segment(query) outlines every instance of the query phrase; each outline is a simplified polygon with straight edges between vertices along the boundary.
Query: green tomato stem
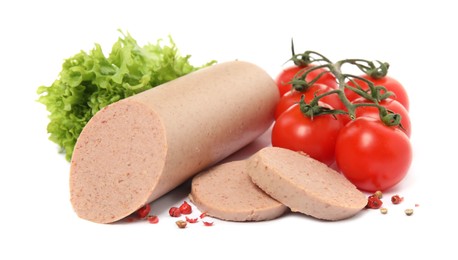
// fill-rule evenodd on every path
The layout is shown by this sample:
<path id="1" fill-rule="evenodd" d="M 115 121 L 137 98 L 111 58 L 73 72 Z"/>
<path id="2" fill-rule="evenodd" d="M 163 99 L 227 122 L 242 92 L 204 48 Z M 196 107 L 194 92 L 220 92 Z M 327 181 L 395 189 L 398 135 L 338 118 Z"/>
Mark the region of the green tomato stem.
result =
<path id="1" fill-rule="evenodd" d="M 324 71 L 318 74 L 312 81 L 308 82 L 305 80 L 309 73 L 310 73 L 315 70 L 317 70 L 323 68 L 329 68 L 329 64 L 325 64 L 323 65 L 322 65 L 311 67 L 298 71 L 293 78 L 293 79 L 288 83 L 291 84 L 294 90 L 302 92 L 306 91 L 320 79 L 324 74 L 328 73 L 328 71 Z"/>
<path id="2" fill-rule="evenodd" d="M 327 68 L 335 77 L 338 83 L 339 88 L 316 96 L 307 104 L 304 99 L 304 94 L 299 103 L 301 111 L 304 115 L 312 118 L 315 116 L 325 114 L 348 114 L 352 120 L 356 118 L 355 112 L 357 107 L 366 106 L 378 107 L 380 118 L 385 125 L 390 126 L 398 126 L 402 128 L 400 124 L 402 118 L 401 115 L 389 111 L 378 103 L 394 94 L 382 86 L 377 86 L 369 80 L 358 76 L 342 73 L 342 65 L 347 64 L 357 66 L 361 71 L 374 78 L 380 78 L 386 76 L 390 64 L 384 62 L 376 61 L 377 65 L 372 61 L 361 59 L 346 59 L 333 63 L 325 56 L 317 52 L 311 51 L 307 51 L 301 54 L 295 54 L 292 40 L 292 52 L 293 56 L 291 59 L 297 65 L 308 65 L 314 62 L 324 62 L 325 64 L 308 68 L 305 72 L 302 70 L 298 72 L 290 83 L 296 91 L 305 91 L 327 72 L 323 72 L 317 75 L 312 81 L 308 82 L 305 80 L 307 76 L 311 71 L 323 68 Z M 319 106 L 319 99 L 329 95 L 337 95 L 348 111 L 330 109 L 325 107 Z M 345 94 L 345 89 L 349 89 L 359 95 L 373 103 L 362 103 L 352 104 Z M 367 84 L 369 89 L 366 91 L 356 83 L 355 78 Z M 347 79 L 357 87 L 346 84 Z"/>
<path id="3" fill-rule="evenodd" d="M 385 77 L 388 73 L 389 65 L 387 62 L 382 62 L 377 60 L 378 65 L 374 65 L 374 61 L 370 61 L 362 59 L 346 59 L 341 61 L 342 64 L 346 63 L 357 66 L 361 71 L 373 78 L 378 79 Z"/>
<path id="4" fill-rule="evenodd" d="M 331 63 L 331 61 L 324 56 L 317 52 L 311 51 L 307 51 L 303 53 L 299 54 L 295 54 L 294 43 L 292 38 L 291 40 L 291 47 L 292 57 L 288 60 L 293 61 L 293 62 L 296 66 L 303 67 L 307 66 L 310 64 L 314 62 L 322 62 Z M 311 55 L 315 55 L 319 58 L 315 58 Z"/>

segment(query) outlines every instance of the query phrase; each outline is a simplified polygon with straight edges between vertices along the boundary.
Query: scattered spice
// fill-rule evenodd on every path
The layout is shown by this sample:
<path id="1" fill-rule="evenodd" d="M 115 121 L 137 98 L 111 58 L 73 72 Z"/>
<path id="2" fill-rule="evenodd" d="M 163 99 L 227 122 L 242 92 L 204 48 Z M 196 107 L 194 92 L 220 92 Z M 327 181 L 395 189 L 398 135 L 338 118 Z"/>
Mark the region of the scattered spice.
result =
<path id="1" fill-rule="evenodd" d="M 394 204 L 399 204 L 403 201 L 403 197 L 400 197 L 399 195 L 395 195 L 391 197 L 391 202 Z"/>
<path id="2" fill-rule="evenodd" d="M 366 207 L 366 208 L 377 209 L 381 207 L 383 203 L 377 196 L 373 194 L 368 197 L 368 201 Z"/>
<path id="3" fill-rule="evenodd" d="M 181 216 L 181 212 L 179 208 L 175 207 L 171 207 L 169 210 L 169 215 L 173 217 L 179 217 Z"/>
<path id="4" fill-rule="evenodd" d="M 213 222 L 209 222 L 203 221 L 204 226 L 213 226 Z"/>
<path id="5" fill-rule="evenodd" d="M 132 222 L 143 219 L 147 221 L 151 224 L 157 224 L 159 221 L 159 217 L 156 215 L 150 215 L 151 208 L 151 204 L 146 204 L 140 208 L 132 215 L 124 219 L 127 222 Z M 172 217 L 179 217 L 183 215 L 188 215 L 192 213 L 192 207 L 186 200 L 178 207 L 171 207 L 169 210 L 169 215 Z M 174 223 L 181 229 L 186 228 L 187 223 L 197 223 L 201 219 L 207 217 L 207 212 L 202 212 L 199 217 L 193 218 L 185 216 L 185 220 L 178 220 Z M 213 226 L 215 222 L 202 221 L 204 226 Z"/>
<path id="6" fill-rule="evenodd" d="M 380 213 L 383 214 L 387 214 L 388 212 L 388 208 L 382 207 L 383 203 L 382 199 L 381 201 L 382 196 L 382 192 L 381 191 L 377 191 L 373 194 L 368 196 L 368 201 L 366 207 L 367 208 L 376 209 L 380 209 Z M 404 201 L 404 197 L 402 197 L 397 194 L 392 196 L 391 195 L 391 200 L 392 204 L 399 204 L 403 202 Z M 411 216 L 414 212 L 413 208 L 408 208 L 404 210 L 404 212 L 407 216 Z M 415 203 L 413 207 L 419 207 L 419 203 Z"/>
<path id="7" fill-rule="evenodd" d="M 145 204 L 145 205 L 136 211 L 137 216 L 141 219 L 142 219 L 148 216 L 149 212 L 150 212 L 151 208 L 150 204 Z"/>
<path id="8" fill-rule="evenodd" d="M 136 221 L 138 219 L 135 217 L 127 217 L 125 220 L 126 222 L 131 223 Z"/>
<path id="9" fill-rule="evenodd" d="M 413 209 L 409 208 L 405 210 L 405 214 L 408 216 L 411 216 L 413 213 Z"/>
<path id="10" fill-rule="evenodd" d="M 189 205 L 185 200 L 180 207 L 179 208 L 179 209 L 181 213 L 182 214 L 183 214 L 187 215 L 192 213 L 192 209 L 191 205 Z"/>
<path id="11" fill-rule="evenodd" d="M 197 223 L 198 222 L 198 218 L 189 218 L 186 216 L 185 218 L 188 223 Z"/>
<path id="12" fill-rule="evenodd" d="M 187 224 L 187 222 L 183 220 L 179 220 L 175 222 L 177 226 L 181 229 L 186 228 Z"/>
<path id="13" fill-rule="evenodd" d="M 147 218 L 148 222 L 152 224 L 156 224 L 160 221 L 159 220 L 158 216 L 154 215 L 149 215 Z"/>
<path id="14" fill-rule="evenodd" d="M 379 190 L 375 192 L 374 195 L 378 197 L 380 200 L 383 196 L 383 193 Z"/>

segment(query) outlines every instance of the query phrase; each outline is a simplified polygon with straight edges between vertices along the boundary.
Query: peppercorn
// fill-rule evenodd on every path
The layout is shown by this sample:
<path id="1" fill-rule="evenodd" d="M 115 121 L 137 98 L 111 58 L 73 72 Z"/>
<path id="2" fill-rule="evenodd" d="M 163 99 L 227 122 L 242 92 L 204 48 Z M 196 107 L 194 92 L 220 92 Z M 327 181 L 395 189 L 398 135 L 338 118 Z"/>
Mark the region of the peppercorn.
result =
<path id="1" fill-rule="evenodd" d="M 377 209 L 381 207 L 383 203 L 376 195 L 371 195 L 368 197 L 368 201 L 366 207 L 366 208 Z"/>
<path id="2" fill-rule="evenodd" d="M 213 226 L 213 222 L 209 222 L 203 221 L 204 226 Z"/>
<path id="3" fill-rule="evenodd" d="M 380 200 L 383 196 L 383 193 L 379 190 L 375 192 L 374 195 L 378 197 Z"/>
<path id="4" fill-rule="evenodd" d="M 154 215 L 149 215 L 147 218 L 148 222 L 152 224 L 156 224 L 160 221 L 159 220 L 158 216 Z"/>
<path id="5" fill-rule="evenodd" d="M 141 219 L 146 218 L 149 213 L 151 209 L 151 208 L 150 204 L 145 204 L 145 205 L 136 211 L 137 216 Z"/>
<path id="6" fill-rule="evenodd" d="M 413 209 L 409 208 L 405 210 L 405 214 L 408 216 L 411 216 L 413 213 Z"/>
<path id="7" fill-rule="evenodd" d="M 188 223 L 197 223 L 198 222 L 198 218 L 189 218 L 186 216 L 185 218 Z"/>
<path id="8" fill-rule="evenodd" d="M 185 228 L 187 226 L 187 222 L 183 220 L 179 220 L 175 222 L 177 226 L 181 229 Z"/>
<path id="9" fill-rule="evenodd" d="M 180 209 L 176 207 L 171 207 L 169 210 L 169 215 L 173 217 L 180 217 L 181 215 Z"/>
<path id="10" fill-rule="evenodd" d="M 399 195 L 395 195 L 391 197 L 391 200 L 393 204 L 398 204 L 402 202 L 403 201 L 403 197 L 400 197 Z"/>
<path id="11" fill-rule="evenodd" d="M 187 215 L 192 213 L 192 209 L 191 205 L 189 205 L 185 200 L 182 205 L 179 208 L 179 209 L 181 213 L 182 214 L 183 214 Z"/>

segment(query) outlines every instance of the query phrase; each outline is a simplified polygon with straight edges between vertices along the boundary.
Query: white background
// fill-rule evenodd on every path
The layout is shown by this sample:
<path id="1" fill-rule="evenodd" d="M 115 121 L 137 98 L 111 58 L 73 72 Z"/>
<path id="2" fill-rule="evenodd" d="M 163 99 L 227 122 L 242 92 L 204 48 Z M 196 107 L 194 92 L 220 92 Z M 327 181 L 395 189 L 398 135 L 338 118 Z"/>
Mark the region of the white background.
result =
<path id="1" fill-rule="evenodd" d="M 271 1 L 135 1 L 19 1 L 2 1 L 0 5 L 0 84 L 2 100 L 0 104 L 1 121 L 0 134 L 0 259 L 152 259 L 156 257 L 178 259 L 282 258 L 315 259 L 337 257 L 345 259 L 412 259 L 419 257 L 442 259 L 457 259 L 455 238 L 457 233 L 455 196 L 457 128 L 453 124 L 456 118 L 457 72 L 456 9 L 451 1 L 280 1 L 274 5 Z M 45 107 L 37 102 L 36 88 L 41 85 L 50 85 L 57 77 L 63 60 L 82 50 L 89 51 L 97 41 L 107 54 L 119 35 L 117 29 L 128 31 L 141 45 L 172 35 L 182 54 L 191 54 L 194 66 L 215 59 L 220 62 L 237 59 L 253 62 L 264 68 L 274 77 L 290 55 L 290 39 L 294 38 L 297 51 L 316 50 L 333 60 L 348 58 L 379 59 L 391 63 L 390 74 L 404 84 L 410 95 L 413 132 L 411 139 L 414 151 L 414 159 L 407 178 L 386 196 L 398 193 L 406 198 L 403 204 L 394 206 L 385 198 L 389 213 L 383 216 L 377 211 L 366 210 L 348 221 L 324 222 L 297 214 L 289 214 L 274 221 L 259 223 L 232 223 L 215 220 L 215 225 L 209 228 L 197 223 L 184 230 L 176 228 L 174 220 L 167 216 L 167 209 L 185 199 L 189 187 L 181 187 L 152 204 L 153 212 L 160 216 L 160 224 L 154 225 L 143 222 L 102 225 L 79 219 L 73 211 L 69 201 L 68 175 L 69 164 L 57 151 L 56 145 L 47 140 L 46 126 L 48 121 Z M 409 218 L 402 212 L 416 203 L 420 205 Z"/>

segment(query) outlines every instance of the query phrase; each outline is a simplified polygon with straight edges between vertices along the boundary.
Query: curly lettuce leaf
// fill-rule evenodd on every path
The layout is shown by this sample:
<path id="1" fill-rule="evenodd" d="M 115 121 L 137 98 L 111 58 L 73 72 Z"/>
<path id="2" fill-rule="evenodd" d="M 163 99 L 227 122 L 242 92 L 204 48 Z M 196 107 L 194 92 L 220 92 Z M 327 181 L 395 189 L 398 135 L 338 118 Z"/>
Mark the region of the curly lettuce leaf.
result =
<path id="1" fill-rule="evenodd" d="M 181 56 L 174 42 L 169 35 L 169 44 L 164 44 L 160 38 L 155 44 L 149 43 L 143 46 L 139 46 L 134 38 L 129 34 L 123 34 L 114 44 L 108 57 L 105 56 L 99 43 L 87 54 L 84 50 L 65 60 L 58 78 L 49 86 L 41 86 L 37 88 L 38 102 L 44 104 L 49 112 L 50 121 L 47 128 L 49 139 L 59 145 L 61 153 L 65 153 L 66 160 L 70 161 L 76 141 L 82 130 L 92 116 L 105 106 L 125 98 L 139 93 L 192 72 L 201 68 L 212 65 L 215 61 L 210 62 L 199 67 L 192 66 L 189 61 L 191 55 Z"/>

